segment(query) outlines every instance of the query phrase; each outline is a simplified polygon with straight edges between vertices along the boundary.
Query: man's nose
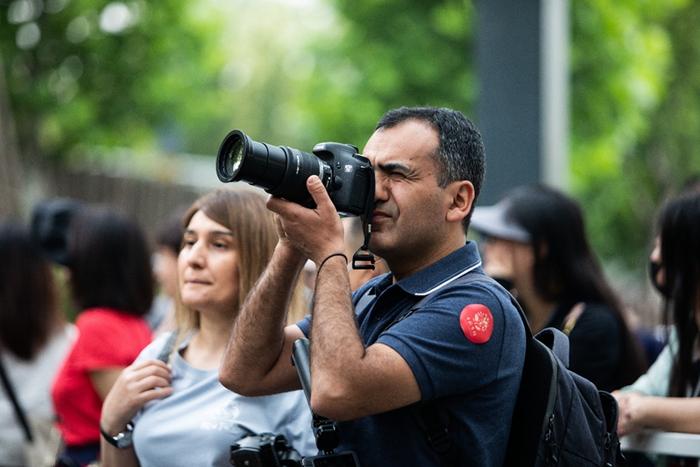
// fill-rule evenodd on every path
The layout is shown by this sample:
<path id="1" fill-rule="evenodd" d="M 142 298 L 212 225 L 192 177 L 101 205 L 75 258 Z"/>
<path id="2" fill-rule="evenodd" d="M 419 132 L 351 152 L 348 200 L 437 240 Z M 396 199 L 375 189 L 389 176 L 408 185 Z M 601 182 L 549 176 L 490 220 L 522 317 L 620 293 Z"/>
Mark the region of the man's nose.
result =
<path id="1" fill-rule="evenodd" d="M 388 190 L 386 177 L 379 173 L 375 173 L 375 201 L 380 201 L 388 199 Z"/>

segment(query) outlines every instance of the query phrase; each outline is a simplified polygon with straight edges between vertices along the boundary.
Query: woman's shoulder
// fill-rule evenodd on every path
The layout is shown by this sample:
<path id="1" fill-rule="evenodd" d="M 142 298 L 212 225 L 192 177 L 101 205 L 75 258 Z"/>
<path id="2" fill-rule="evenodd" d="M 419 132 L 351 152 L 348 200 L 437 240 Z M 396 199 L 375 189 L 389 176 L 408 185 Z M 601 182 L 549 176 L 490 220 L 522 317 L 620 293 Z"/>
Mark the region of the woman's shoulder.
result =
<path id="1" fill-rule="evenodd" d="M 576 319 L 571 331 L 571 335 L 574 339 L 598 336 L 606 338 L 618 335 L 620 324 L 619 319 L 613 308 L 604 303 L 594 302 L 585 303 L 580 314 Z M 568 316 L 563 320 L 564 326 L 568 321 Z"/>
<path id="2" fill-rule="evenodd" d="M 588 319 L 602 320 L 609 323 L 615 323 L 618 321 L 617 316 L 618 314 L 613 307 L 608 304 L 600 302 L 585 302 L 583 312 L 581 318 L 585 317 Z"/>

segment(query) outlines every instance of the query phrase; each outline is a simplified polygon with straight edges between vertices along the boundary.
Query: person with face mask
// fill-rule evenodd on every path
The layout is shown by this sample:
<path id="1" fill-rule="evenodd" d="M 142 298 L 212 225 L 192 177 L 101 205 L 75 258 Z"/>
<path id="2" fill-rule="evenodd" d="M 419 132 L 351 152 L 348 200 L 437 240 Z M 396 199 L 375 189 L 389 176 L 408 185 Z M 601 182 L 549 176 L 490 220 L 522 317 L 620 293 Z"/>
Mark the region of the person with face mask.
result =
<path id="1" fill-rule="evenodd" d="M 606 279 L 598 261 L 587 240 L 582 210 L 576 201 L 558 190 L 538 184 L 515 187 L 496 205 L 475 208 L 472 224 L 473 229 L 486 237 L 483 248 L 486 272 L 514 293 L 527 313 L 533 333 L 547 327 L 557 327 L 569 336 L 570 348 L 570 369 L 594 383 L 600 389 L 610 391 L 631 383 L 645 370 L 646 365 L 639 345 L 624 319 L 621 304 Z"/>
<path id="2" fill-rule="evenodd" d="M 700 193 L 689 193 L 670 200 L 661 211 L 658 222 L 658 236 L 656 245 L 650 257 L 652 282 L 664 296 L 663 309 L 667 323 L 673 322 L 668 343 L 650 369 L 633 384 L 614 393 L 620 408 L 618 431 L 620 435 L 633 433 L 643 428 L 652 428 L 665 431 L 700 433 L 700 366 L 700 343 L 699 339 L 700 319 Z"/>

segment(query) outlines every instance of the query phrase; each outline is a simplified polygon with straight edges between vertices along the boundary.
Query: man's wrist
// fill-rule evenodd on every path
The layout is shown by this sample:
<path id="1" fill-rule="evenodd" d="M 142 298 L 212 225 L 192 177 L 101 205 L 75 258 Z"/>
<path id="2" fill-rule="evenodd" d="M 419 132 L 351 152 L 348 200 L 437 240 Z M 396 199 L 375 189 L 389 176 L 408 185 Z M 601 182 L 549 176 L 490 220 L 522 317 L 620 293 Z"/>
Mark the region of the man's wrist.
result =
<path id="1" fill-rule="evenodd" d="M 279 257 L 279 259 L 285 263 L 285 264 L 303 266 L 307 259 L 302 252 L 301 252 L 295 247 L 287 241 L 280 241 L 275 248 L 275 256 Z"/>
<path id="2" fill-rule="evenodd" d="M 333 260 L 344 261 L 345 265 L 347 266 L 349 260 L 345 253 L 341 252 L 335 252 L 327 255 L 318 262 L 317 270 L 317 274 L 319 274 L 321 270 L 324 266 L 328 262 Z"/>

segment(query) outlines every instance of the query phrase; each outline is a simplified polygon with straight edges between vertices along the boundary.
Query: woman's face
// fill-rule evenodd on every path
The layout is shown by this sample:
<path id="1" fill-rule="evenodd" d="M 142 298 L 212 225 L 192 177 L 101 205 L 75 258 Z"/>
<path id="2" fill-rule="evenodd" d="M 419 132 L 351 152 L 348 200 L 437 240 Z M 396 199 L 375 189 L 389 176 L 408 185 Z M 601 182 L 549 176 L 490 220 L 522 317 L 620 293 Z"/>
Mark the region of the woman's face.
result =
<path id="1" fill-rule="evenodd" d="M 227 228 L 209 218 L 201 211 L 197 211 L 186 228 L 183 238 L 183 247 L 178 258 L 178 274 L 181 299 L 184 305 L 201 312 L 211 309 L 232 312 L 238 295 L 238 256 L 237 245 L 232 232 Z"/>
<path id="2" fill-rule="evenodd" d="M 661 241 L 660 236 L 656 236 L 654 242 L 654 246 L 650 255 L 649 258 L 650 263 L 657 266 L 652 272 L 652 276 L 651 278 L 655 287 L 663 293 L 663 290 L 666 285 L 665 268 L 664 270 L 661 252 Z"/>
<path id="3" fill-rule="evenodd" d="M 513 282 L 516 288 L 521 288 L 531 282 L 530 278 L 532 274 L 532 270 L 534 262 L 534 255 L 530 245 L 523 243 L 500 239 L 491 237 L 483 244 L 484 258 L 484 271 L 489 275 L 496 278 L 505 279 Z"/>

